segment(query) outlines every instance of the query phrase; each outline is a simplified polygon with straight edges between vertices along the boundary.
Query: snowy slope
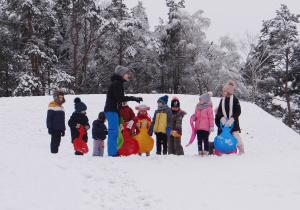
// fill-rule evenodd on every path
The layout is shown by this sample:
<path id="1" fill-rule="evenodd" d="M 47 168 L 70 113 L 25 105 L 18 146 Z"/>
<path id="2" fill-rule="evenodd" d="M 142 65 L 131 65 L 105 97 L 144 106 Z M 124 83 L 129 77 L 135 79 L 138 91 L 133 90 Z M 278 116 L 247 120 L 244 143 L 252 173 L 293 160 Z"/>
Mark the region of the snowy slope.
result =
<path id="1" fill-rule="evenodd" d="M 62 141 L 59 152 L 56 156 L 50 153 L 50 137 L 47 132 L 46 122 L 47 107 L 52 97 L 36 97 L 0 98 L 0 149 L 0 210 L 17 209 L 29 210 L 38 209 L 48 210 L 81 209 L 156 209 L 241 209 L 245 210 L 260 209 L 300 209 L 300 169 L 299 165 L 300 153 L 300 136 L 279 121 L 256 106 L 245 102 L 241 102 L 242 112 L 240 119 L 242 131 L 241 136 L 245 145 L 245 155 L 214 156 L 202 157 L 196 156 L 197 152 L 196 140 L 190 147 L 184 148 L 185 156 L 156 156 L 154 147 L 150 157 L 133 156 L 116 158 L 108 157 L 105 150 L 105 157 L 92 157 L 91 152 L 82 157 L 74 156 L 69 127 Z M 182 142 L 184 147 L 188 142 L 191 134 L 189 119 L 198 100 L 198 96 L 184 95 L 177 95 L 181 102 L 181 106 L 189 115 L 184 118 Z M 105 95 L 80 95 L 81 99 L 88 107 L 87 114 L 91 122 L 97 118 L 99 111 L 103 111 L 105 100 Z M 141 95 L 144 99 L 144 103 L 151 106 L 150 115 L 152 116 L 156 107 L 156 100 L 164 94 L 150 95 Z M 67 95 L 66 100 L 66 124 L 74 108 L 74 95 Z M 89 147 L 92 148 L 91 130 L 89 130 Z M 213 97 L 213 104 L 217 105 L 220 99 Z M 133 108 L 138 104 L 130 101 L 129 105 Z M 210 137 L 211 142 L 216 135 L 216 130 Z M 171 98 L 175 95 L 169 95 L 169 105 Z"/>

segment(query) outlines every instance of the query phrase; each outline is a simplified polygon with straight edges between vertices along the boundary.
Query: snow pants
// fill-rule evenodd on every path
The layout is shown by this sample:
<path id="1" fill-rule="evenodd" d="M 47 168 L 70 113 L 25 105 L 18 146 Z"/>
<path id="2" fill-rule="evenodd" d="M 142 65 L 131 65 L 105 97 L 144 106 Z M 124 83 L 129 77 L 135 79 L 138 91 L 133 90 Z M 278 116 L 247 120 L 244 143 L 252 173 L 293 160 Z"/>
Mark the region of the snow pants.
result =
<path id="1" fill-rule="evenodd" d="M 93 145 L 93 154 L 91 155 L 95 156 L 99 156 L 103 157 L 104 151 L 104 141 L 102 140 L 95 140 L 94 138 Z"/>
<path id="2" fill-rule="evenodd" d="M 169 136 L 168 139 L 168 154 L 180 155 L 184 155 L 183 146 L 182 148 L 181 141 L 181 137 L 179 137 Z"/>
<path id="3" fill-rule="evenodd" d="M 166 155 L 167 153 L 167 151 L 168 147 L 167 149 L 168 140 L 167 135 L 165 133 L 159 132 L 160 133 L 155 133 L 156 135 L 156 144 L 157 150 L 156 154 L 161 154 L 162 146 L 161 146 L 163 143 L 163 154 Z"/>
<path id="4" fill-rule="evenodd" d="M 53 133 L 51 135 L 51 140 L 50 147 L 51 153 L 58 153 L 58 149 L 60 145 L 61 139 L 61 131 L 53 131 Z"/>
<path id="5" fill-rule="evenodd" d="M 107 119 L 108 123 L 108 139 L 107 144 L 108 152 L 108 156 L 113 156 L 118 155 L 117 144 L 117 139 L 119 132 L 118 133 L 119 121 L 119 117 L 117 113 L 115 112 L 105 112 L 105 115 Z"/>
<path id="6" fill-rule="evenodd" d="M 198 147 L 198 151 L 203 151 L 202 148 L 202 142 L 204 145 L 204 151 L 208 151 L 208 140 L 209 132 L 204 130 L 197 130 Z"/>

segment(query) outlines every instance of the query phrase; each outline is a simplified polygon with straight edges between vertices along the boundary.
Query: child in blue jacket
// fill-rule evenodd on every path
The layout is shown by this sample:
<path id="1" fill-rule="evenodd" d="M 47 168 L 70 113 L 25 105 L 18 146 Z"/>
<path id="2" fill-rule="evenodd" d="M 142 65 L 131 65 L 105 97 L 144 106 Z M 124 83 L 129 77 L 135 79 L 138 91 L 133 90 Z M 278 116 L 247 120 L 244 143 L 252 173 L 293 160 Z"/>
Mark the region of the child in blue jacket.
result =
<path id="1" fill-rule="evenodd" d="M 104 123 L 106 122 L 106 118 L 104 112 L 100 112 L 98 116 L 98 119 L 93 122 L 92 135 L 93 140 L 94 138 L 93 145 L 93 156 L 99 156 L 103 157 L 104 151 L 104 141 L 106 138 L 107 133 L 108 135 L 108 131 L 106 126 Z"/>

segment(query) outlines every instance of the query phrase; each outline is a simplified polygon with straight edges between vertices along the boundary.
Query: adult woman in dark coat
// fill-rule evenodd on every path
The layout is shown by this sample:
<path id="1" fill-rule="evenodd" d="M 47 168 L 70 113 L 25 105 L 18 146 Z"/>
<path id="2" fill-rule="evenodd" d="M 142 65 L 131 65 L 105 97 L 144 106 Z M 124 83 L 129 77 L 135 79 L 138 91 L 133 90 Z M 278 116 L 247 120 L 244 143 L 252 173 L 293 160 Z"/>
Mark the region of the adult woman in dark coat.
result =
<path id="1" fill-rule="evenodd" d="M 127 101 L 135 101 L 139 103 L 144 100 L 141 97 L 125 96 L 124 93 L 123 83 L 129 79 L 130 75 L 129 69 L 123 66 L 118 65 L 115 69 L 115 74 L 111 78 L 112 82 L 108 90 L 107 95 L 106 102 L 104 110 L 108 123 L 108 143 L 107 141 L 108 155 L 111 156 L 118 156 L 117 145 L 117 139 L 119 132 L 118 133 L 119 119 L 119 115 L 120 109 L 122 105 L 122 102 Z"/>

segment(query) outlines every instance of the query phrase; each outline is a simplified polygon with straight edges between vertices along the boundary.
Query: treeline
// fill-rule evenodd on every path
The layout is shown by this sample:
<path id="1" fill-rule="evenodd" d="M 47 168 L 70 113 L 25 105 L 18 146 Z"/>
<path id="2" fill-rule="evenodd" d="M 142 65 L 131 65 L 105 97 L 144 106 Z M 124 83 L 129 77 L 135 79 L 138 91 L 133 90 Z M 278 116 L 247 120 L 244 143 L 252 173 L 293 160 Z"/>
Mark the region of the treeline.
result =
<path id="1" fill-rule="evenodd" d="M 161 93 L 200 94 L 207 91 L 212 91 L 215 96 L 221 96 L 223 86 L 230 79 L 236 83 L 235 94 L 242 99 L 251 101 L 277 117 L 282 118 L 286 124 L 299 131 L 300 126 L 299 117 L 299 84 L 300 52 L 297 28 L 299 15 L 291 14 L 285 5 L 281 5 L 274 19 L 265 21 L 260 34 L 257 38 L 250 36 L 248 40 L 236 41 L 228 37 L 220 37 L 220 43 L 214 43 L 206 39 L 205 31 L 210 25 L 210 20 L 203 16 L 203 11 L 199 10 L 193 14 L 188 13 L 184 8 L 184 1 L 166 0 L 166 6 L 169 10 L 167 22 L 161 21 L 154 31 L 150 30 L 147 16 L 141 0 L 134 8 L 129 10 L 122 0 L 103 1 L 99 2 L 95 0 L 49 0 L 0 0 L 0 97 L 21 96 L 35 96 L 51 94 L 54 89 L 61 89 L 70 94 L 93 94 L 106 93 L 114 69 L 118 64 L 126 66 L 131 70 L 130 82 L 126 84 L 126 93 Z M 247 57 L 246 62 L 242 62 L 241 51 L 242 45 Z"/>

